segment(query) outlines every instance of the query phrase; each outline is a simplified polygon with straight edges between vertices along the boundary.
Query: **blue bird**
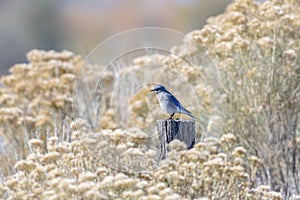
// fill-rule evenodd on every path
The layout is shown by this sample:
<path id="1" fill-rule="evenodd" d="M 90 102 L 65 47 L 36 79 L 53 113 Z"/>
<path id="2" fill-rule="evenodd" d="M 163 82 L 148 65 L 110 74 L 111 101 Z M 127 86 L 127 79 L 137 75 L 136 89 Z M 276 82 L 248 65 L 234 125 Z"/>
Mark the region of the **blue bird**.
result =
<path id="1" fill-rule="evenodd" d="M 169 114 L 170 114 L 170 118 L 171 120 L 175 113 L 179 113 L 187 115 L 191 117 L 191 118 L 195 118 L 194 117 L 191 113 L 191 112 L 184 108 L 176 98 L 162 85 L 156 85 L 151 91 L 156 93 L 157 98 L 162 109 Z"/>

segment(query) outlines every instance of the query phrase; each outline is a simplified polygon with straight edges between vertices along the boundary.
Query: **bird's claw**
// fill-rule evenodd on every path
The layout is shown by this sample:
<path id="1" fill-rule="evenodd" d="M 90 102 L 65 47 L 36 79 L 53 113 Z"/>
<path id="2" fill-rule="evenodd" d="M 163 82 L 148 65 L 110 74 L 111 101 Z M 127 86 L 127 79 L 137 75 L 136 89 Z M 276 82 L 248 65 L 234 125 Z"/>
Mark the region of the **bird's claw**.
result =
<path id="1" fill-rule="evenodd" d="M 173 117 L 175 113 L 173 113 L 173 115 L 172 113 L 168 119 L 169 120 L 173 120 Z"/>

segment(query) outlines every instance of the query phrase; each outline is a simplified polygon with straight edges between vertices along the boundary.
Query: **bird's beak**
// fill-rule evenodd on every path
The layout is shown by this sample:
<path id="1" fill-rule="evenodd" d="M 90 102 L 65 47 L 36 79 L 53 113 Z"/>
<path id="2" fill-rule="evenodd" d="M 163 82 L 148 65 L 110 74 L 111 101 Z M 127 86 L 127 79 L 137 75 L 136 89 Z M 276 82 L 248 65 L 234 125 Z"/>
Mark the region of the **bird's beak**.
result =
<path id="1" fill-rule="evenodd" d="M 154 89 L 149 90 L 152 92 L 154 92 Z"/>

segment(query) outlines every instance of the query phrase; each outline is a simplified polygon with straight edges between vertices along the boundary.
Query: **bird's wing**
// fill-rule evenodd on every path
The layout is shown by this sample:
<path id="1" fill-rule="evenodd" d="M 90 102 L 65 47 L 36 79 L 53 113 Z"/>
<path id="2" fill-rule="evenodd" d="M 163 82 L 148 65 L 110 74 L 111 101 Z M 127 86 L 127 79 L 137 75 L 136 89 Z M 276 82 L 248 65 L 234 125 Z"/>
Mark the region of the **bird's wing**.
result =
<path id="1" fill-rule="evenodd" d="M 177 107 L 181 109 L 182 106 L 181 105 L 179 101 L 170 93 L 168 93 L 168 95 L 169 101 L 173 102 L 176 106 Z"/>
<path id="2" fill-rule="evenodd" d="M 181 113 L 189 116 L 193 118 L 195 118 L 190 111 L 189 111 L 183 107 L 182 108 Z"/>
<path id="3" fill-rule="evenodd" d="M 176 105 L 177 109 L 178 107 L 181 113 L 189 116 L 193 118 L 195 117 L 191 114 L 191 112 L 184 108 L 180 103 L 172 94 L 168 93 L 169 102 L 170 101 L 172 102 Z"/>

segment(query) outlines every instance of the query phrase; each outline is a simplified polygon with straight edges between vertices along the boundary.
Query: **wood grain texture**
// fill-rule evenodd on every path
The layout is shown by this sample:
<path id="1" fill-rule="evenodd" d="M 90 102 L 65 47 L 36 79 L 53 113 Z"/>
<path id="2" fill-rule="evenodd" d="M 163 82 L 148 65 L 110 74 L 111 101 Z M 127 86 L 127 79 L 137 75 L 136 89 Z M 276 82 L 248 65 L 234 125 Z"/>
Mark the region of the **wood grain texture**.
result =
<path id="1" fill-rule="evenodd" d="M 158 150 L 159 160 L 166 158 L 167 153 L 168 149 L 167 148 L 167 144 L 171 142 L 172 140 L 177 139 L 185 143 L 187 147 L 187 149 L 191 149 L 195 143 L 195 121 L 191 120 L 180 120 L 168 119 L 166 120 L 158 120 L 156 121 L 157 125 L 157 129 L 159 133 L 159 148 Z"/>

